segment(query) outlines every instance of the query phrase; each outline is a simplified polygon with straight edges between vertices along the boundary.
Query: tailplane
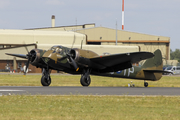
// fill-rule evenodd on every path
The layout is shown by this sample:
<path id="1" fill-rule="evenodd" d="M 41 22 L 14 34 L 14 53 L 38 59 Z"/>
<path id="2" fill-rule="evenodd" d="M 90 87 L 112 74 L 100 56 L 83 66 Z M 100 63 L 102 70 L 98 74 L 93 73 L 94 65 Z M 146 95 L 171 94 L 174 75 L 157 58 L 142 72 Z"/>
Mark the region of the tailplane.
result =
<path id="1" fill-rule="evenodd" d="M 162 77 L 162 73 L 164 73 L 167 71 L 163 71 L 163 64 L 161 51 L 158 49 L 154 52 L 154 57 L 151 58 L 146 60 L 142 67 L 146 78 L 149 79 L 153 80 L 154 81 L 158 80 Z"/>

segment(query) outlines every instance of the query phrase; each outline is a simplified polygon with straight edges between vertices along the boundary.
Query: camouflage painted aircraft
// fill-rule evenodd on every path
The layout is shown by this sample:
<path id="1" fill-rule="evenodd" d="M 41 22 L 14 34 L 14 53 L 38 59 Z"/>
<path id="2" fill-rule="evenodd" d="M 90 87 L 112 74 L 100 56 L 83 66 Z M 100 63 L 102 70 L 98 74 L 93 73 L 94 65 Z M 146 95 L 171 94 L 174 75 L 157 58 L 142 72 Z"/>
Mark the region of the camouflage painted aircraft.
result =
<path id="1" fill-rule="evenodd" d="M 90 75 L 94 75 L 112 77 L 127 78 L 144 80 L 144 86 L 147 88 L 148 84 L 145 80 L 155 81 L 160 79 L 162 75 L 163 71 L 162 59 L 161 50 L 157 50 L 153 53 L 155 54 L 148 52 L 136 52 L 120 54 L 116 54 L 99 56 L 99 55 L 92 51 L 75 48 L 69 48 L 62 46 L 54 46 L 49 49 L 49 50 L 45 51 L 40 49 L 32 49 L 27 55 L 19 54 L 15 54 L 5 53 L 8 55 L 14 56 L 26 59 L 28 59 L 27 65 L 26 66 L 26 70 L 28 69 L 29 63 L 38 68 L 42 68 L 42 73 L 41 84 L 44 86 L 49 86 L 51 83 L 50 70 L 64 71 L 64 72 L 72 74 L 81 74 L 80 82 L 82 86 L 89 86 L 91 82 L 91 80 Z M 140 67 L 134 66 L 132 64 L 140 61 L 147 59 L 145 63 Z"/>

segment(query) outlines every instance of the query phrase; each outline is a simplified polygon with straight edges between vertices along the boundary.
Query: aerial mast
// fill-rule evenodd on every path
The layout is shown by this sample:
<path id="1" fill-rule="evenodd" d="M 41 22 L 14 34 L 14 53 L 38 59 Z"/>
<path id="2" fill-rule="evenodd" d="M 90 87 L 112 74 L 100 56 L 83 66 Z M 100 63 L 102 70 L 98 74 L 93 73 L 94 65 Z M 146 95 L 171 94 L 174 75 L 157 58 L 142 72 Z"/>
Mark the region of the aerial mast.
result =
<path id="1" fill-rule="evenodd" d="M 122 30 L 124 30 L 124 0 L 122 0 Z"/>
<path id="2" fill-rule="evenodd" d="M 117 44 L 117 19 L 116 21 L 116 46 Z"/>

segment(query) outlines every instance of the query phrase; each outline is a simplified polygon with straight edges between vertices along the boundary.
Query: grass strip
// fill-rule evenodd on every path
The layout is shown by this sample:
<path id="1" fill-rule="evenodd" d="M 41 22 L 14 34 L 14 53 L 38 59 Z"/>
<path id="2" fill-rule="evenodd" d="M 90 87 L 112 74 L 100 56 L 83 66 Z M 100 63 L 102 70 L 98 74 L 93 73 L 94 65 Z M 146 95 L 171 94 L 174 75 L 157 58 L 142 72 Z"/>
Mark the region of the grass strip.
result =
<path id="1" fill-rule="evenodd" d="M 15 74 L 0 74 L 0 86 L 41 86 L 41 85 L 40 79 L 41 81 L 41 75 L 27 75 L 24 77 L 23 75 Z M 128 82 L 129 83 L 132 81 L 135 86 L 138 87 L 144 87 L 144 81 L 142 80 L 138 80 L 119 78 L 105 77 L 95 76 L 91 76 L 91 82 L 90 86 L 98 86 L 117 87 L 123 87 L 128 86 Z M 80 75 L 63 75 L 61 74 L 57 75 L 53 75 L 52 73 L 51 77 L 52 81 L 50 86 L 81 86 L 80 81 Z M 180 77 L 178 76 L 164 76 L 158 81 L 148 81 L 149 85 L 149 87 L 180 87 Z"/>
<path id="2" fill-rule="evenodd" d="M 2 120 L 8 119 L 21 120 L 28 119 L 32 119 L 41 120 L 39 119 L 48 120 L 55 120 L 61 119 L 68 120 L 66 119 L 73 120 L 82 120 L 80 119 L 89 120 L 111 120 L 109 119 L 116 120 L 127 120 L 131 119 L 136 120 L 140 120 L 144 119 L 149 120 L 157 120 L 161 119 L 166 120 L 170 120 L 168 119 L 175 120 L 180 119 L 180 97 L 175 97 L 155 96 L 157 97 L 143 96 L 132 97 L 128 96 L 90 96 L 92 95 L 84 96 L 77 95 L 61 96 L 43 96 L 37 95 L 33 96 L 21 95 L 14 95 L 10 96 L 0 96 L 0 117 Z"/>

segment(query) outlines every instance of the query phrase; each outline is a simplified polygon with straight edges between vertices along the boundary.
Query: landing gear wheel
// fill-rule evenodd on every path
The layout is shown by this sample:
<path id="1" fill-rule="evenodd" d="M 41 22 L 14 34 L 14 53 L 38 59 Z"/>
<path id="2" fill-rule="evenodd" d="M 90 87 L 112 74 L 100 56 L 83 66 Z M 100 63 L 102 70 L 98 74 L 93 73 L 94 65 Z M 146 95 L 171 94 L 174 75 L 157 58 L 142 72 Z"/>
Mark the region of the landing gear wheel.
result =
<path id="1" fill-rule="evenodd" d="M 169 76 L 172 76 L 172 73 L 169 73 Z"/>
<path id="2" fill-rule="evenodd" d="M 49 86 L 51 83 L 51 78 L 50 75 L 48 80 L 45 76 L 42 76 L 41 81 L 42 86 Z"/>
<path id="3" fill-rule="evenodd" d="M 84 86 L 89 86 L 91 82 L 91 79 L 89 75 L 86 79 L 85 76 L 82 76 L 80 80 L 81 85 Z"/>
<path id="4" fill-rule="evenodd" d="M 148 87 L 148 82 L 144 82 L 144 86 L 147 87 Z"/>

